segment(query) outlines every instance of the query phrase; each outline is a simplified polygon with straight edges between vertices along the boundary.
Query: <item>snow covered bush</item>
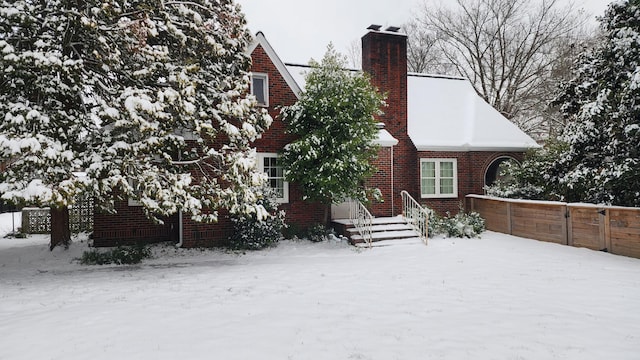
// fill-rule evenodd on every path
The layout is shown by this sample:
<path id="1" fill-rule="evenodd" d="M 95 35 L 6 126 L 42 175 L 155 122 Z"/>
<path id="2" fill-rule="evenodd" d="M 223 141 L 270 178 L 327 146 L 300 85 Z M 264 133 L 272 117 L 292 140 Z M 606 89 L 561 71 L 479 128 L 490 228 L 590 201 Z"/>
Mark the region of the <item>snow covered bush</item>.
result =
<path id="1" fill-rule="evenodd" d="M 384 103 L 382 95 L 371 84 L 367 75 L 361 72 L 351 72 L 344 69 L 346 62 L 345 58 L 336 53 L 331 45 L 321 62 L 311 62 L 312 67 L 306 76 L 306 85 L 305 90 L 296 104 L 283 108 L 281 113 L 289 132 L 296 135 L 296 139 L 285 147 L 282 162 L 287 171 L 286 176 L 288 181 L 300 184 L 305 200 L 320 202 L 326 205 L 325 224 L 328 220 L 329 208 L 332 203 L 340 203 L 350 198 L 367 201 L 367 191 L 362 184 L 376 171 L 371 161 L 377 154 L 377 147 L 373 142 L 378 134 L 377 123 L 374 116 L 379 114 Z"/>
<path id="2" fill-rule="evenodd" d="M 81 264 L 85 265 L 128 264 L 139 264 L 142 260 L 151 256 L 151 250 L 145 246 L 133 246 L 125 247 L 121 246 L 110 250 L 104 251 L 94 249 L 89 251 L 85 251 L 79 261 Z"/>
<path id="3" fill-rule="evenodd" d="M 549 139 L 543 148 L 530 151 L 526 154 L 524 159 L 521 163 L 511 160 L 505 162 L 499 178 L 493 185 L 485 187 L 486 193 L 491 196 L 506 198 L 542 200 L 561 200 L 567 197 L 567 189 L 561 186 L 558 181 L 559 170 L 555 167 L 555 163 L 568 147 L 565 143 Z"/>
<path id="4" fill-rule="evenodd" d="M 443 235 L 448 237 L 467 238 L 472 238 L 477 237 L 486 230 L 485 221 L 477 212 L 466 213 L 461 211 L 453 217 L 449 213 L 444 217 L 440 217 L 432 210 L 430 210 L 429 221 L 429 237 L 433 237 L 439 235 Z"/>
<path id="5" fill-rule="evenodd" d="M 335 232 L 333 228 L 328 228 L 322 224 L 315 224 L 307 227 L 301 226 L 294 224 L 290 224 L 284 232 L 285 238 L 290 239 L 296 240 L 305 239 L 314 242 L 321 242 L 333 238 L 339 238 Z"/>
<path id="6" fill-rule="evenodd" d="M 325 226 L 321 224 L 317 224 L 306 229 L 303 234 L 303 238 L 313 242 L 321 242 L 327 240 L 330 234 L 334 234 L 333 229 L 329 229 Z"/>
<path id="7" fill-rule="evenodd" d="M 257 250 L 274 245 L 283 237 L 283 230 L 286 228 L 284 211 L 278 211 L 277 195 L 273 189 L 269 187 L 262 187 L 257 193 L 262 194 L 256 204 L 263 206 L 268 215 L 258 218 L 257 214 L 232 214 L 231 218 L 233 225 L 233 233 L 229 239 L 229 248 L 236 250 Z"/>

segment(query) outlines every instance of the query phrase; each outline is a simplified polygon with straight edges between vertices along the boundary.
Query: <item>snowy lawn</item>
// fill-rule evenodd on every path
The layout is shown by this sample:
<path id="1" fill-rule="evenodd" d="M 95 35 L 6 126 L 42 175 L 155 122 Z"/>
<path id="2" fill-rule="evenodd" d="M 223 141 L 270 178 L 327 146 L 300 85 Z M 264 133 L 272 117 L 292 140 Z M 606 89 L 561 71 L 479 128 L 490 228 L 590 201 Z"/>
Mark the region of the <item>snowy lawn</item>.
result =
<path id="1" fill-rule="evenodd" d="M 242 255 L 210 250 L 185 250 L 164 246 L 155 247 L 155 257 L 138 266 L 82 266 L 71 260 L 87 248 L 86 242 L 74 242 L 68 251 L 58 248 L 49 253 L 44 235 L 23 239 L 0 239 L 0 359 L 419 359 L 638 359 L 640 352 L 640 260 L 486 232 L 481 239 L 432 239 L 427 247 L 420 244 L 401 244 L 361 251 L 342 243 L 283 242 L 276 248 Z"/>

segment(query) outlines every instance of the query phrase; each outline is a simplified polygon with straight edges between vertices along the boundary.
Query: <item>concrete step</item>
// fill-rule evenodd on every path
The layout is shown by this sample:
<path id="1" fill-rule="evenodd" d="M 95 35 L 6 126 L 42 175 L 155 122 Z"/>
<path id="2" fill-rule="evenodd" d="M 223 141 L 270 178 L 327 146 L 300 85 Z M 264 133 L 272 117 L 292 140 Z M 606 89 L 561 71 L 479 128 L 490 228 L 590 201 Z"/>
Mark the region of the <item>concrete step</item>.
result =
<path id="1" fill-rule="evenodd" d="M 414 238 L 409 238 L 389 240 L 384 240 L 372 242 L 371 245 L 372 248 L 377 247 L 382 247 L 393 246 L 400 245 L 398 246 L 416 245 L 420 245 L 424 246 L 424 243 L 422 239 L 418 237 L 412 237 Z M 368 244 L 364 243 L 365 242 L 355 243 L 355 247 L 365 248 L 369 248 Z"/>
<path id="2" fill-rule="evenodd" d="M 372 225 L 395 224 L 401 224 L 406 222 L 401 216 L 395 216 L 393 217 L 376 217 L 372 219 Z M 349 227 L 354 225 L 350 219 L 335 219 L 331 222 Z"/>
<path id="3" fill-rule="evenodd" d="M 373 218 L 371 227 L 372 235 L 372 246 L 388 246 L 397 242 L 402 242 L 402 244 L 409 244 L 422 243 L 418 233 L 406 222 L 402 216 L 396 216 L 394 217 L 381 217 Z M 358 230 L 350 220 L 334 220 L 334 222 L 344 226 L 343 230 L 344 234 L 348 236 L 352 244 L 359 246 L 368 246 L 364 241 Z"/>
<path id="4" fill-rule="evenodd" d="M 376 217 L 372 219 L 372 225 L 376 225 L 395 224 L 406 224 L 406 222 L 402 216 L 396 216 L 394 217 Z"/>
<path id="5" fill-rule="evenodd" d="M 371 230 L 373 232 L 392 231 L 407 230 L 411 230 L 412 228 L 411 226 L 406 224 L 407 223 L 395 223 L 393 224 L 372 225 Z M 347 231 L 354 234 L 359 232 L 359 229 L 355 227 L 351 227 L 353 228 L 348 228 Z"/>
<path id="6" fill-rule="evenodd" d="M 376 241 L 396 239 L 403 239 L 407 238 L 418 237 L 418 233 L 412 230 L 402 230 L 398 231 L 388 231 L 372 232 L 372 241 Z M 351 241 L 355 243 L 364 241 L 363 237 L 359 234 L 355 234 L 351 236 Z"/>

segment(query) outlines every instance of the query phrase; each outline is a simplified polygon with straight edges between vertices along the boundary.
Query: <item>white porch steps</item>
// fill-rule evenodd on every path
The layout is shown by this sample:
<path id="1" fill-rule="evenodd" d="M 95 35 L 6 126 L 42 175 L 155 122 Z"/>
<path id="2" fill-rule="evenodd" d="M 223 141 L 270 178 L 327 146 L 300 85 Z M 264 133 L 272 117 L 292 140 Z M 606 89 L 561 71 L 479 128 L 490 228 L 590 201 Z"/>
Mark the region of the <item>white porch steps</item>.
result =
<path id="1" fill-rule="evenodd" d="M 383 217 L 373 218 L 372 223 L 372 246 L 381 246 L 422 243 L 418 233 L 400 216 L 394 217 Z M 352 226 L 346 228 L 351 242 L 357 246 L 367 246 L 364 242 L 363 238 L 359 233 L 359 229 Z"/>

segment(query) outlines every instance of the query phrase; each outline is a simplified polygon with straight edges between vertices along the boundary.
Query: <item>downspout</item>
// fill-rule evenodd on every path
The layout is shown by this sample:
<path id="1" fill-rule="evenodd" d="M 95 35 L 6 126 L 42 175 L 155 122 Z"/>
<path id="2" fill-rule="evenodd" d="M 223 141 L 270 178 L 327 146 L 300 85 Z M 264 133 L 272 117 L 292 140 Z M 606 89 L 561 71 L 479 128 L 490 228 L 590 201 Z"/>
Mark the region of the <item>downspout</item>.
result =
<path id="1" fill-rule="evenodd" d="M 394 147 L 392 144 L 391 149 L 391 216 L 394 216 L 394 209 L 395 211 L 394 202 L 395 197 L 394 186 L 394 179 L 395 181 L 394 174 Z"/>
<path id="2" fill-rule="evenodd" d="M 181 248 L 183 245 L 183 213 L 181 209 L 180 209 L 178 213 L 178 242 L 175 247 Z M 181 160 L 181 151 L 179 151 L 178 154 L 178 159 Z"/>
<path id="3" fill-rule="evenodd" d="M 183 245 L 183 215 L 182 210 L 179 210 L 178 215 L 178 242 L 176 245 L 176 247 L 181 248 Z"/>

